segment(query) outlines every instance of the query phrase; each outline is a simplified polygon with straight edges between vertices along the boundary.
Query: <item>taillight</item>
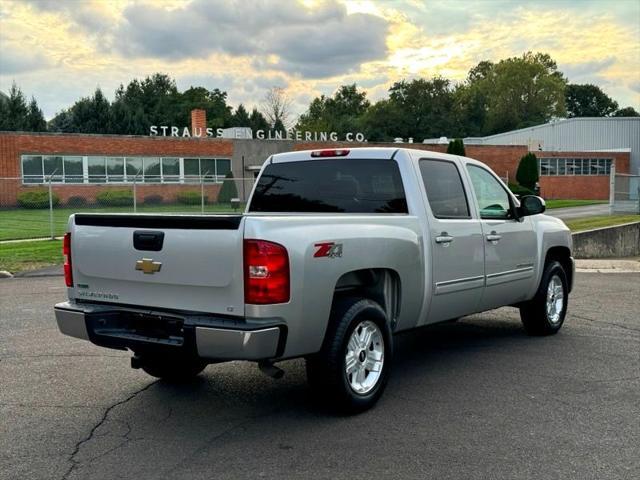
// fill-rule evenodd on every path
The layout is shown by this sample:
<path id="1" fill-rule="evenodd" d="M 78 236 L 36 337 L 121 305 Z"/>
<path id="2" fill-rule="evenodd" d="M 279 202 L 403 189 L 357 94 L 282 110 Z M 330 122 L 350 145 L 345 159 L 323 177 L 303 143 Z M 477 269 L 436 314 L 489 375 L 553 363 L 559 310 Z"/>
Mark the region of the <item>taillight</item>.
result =
<path id="1" fill-rule="evenodd" d="M 63 266 L 65 282 L 67 287 L 73 287 L 72 267 L 71 254 L 71 233 L 65 233 L 63 240 L 63 248 L 64 264 Z"/>
<path id="2" fill-rule="evenodd" d="M 311 157 L 317 158 L 328 157 L 336 157 L 347 156 L 351 150 L 348 149 L 327 149 L 323 150 L 311 151 Z"/>
<path id="3" fill-rule="evenodd" d="M 245 304 L 271 304 L 288 302 L 290 297 L 290 279 L 288 254 L 286 248 L 276 243 L 260 240 L 249 239 L 244 241 L 244 256 Z"/>

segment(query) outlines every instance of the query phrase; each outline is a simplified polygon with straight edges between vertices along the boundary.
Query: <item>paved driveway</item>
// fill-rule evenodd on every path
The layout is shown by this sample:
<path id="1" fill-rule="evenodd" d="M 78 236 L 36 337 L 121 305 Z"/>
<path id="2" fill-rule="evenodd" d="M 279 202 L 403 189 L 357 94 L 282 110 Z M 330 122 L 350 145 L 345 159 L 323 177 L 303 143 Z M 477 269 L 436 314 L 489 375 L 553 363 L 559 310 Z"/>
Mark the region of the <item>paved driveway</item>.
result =
<path id="1" fill-rule="evenodd" d="M 595 205 L 591 205 L 579 207 L 561 208 L 551 209 L 546 211 L 546 214 L 565 220 L 566 219 L 582 218 L 585 217 L 607 215 L 610 213 L 609 208 L 609 204 L 597 204 Z"/>
<path id="2" fill-rule="evenodd" d="M 470 317 L 458 322 L 407 333 L 397 338 L 397 358 L 389 387 L 376 409 L 355 417 L 334 416 L 309 396 L 301 360 L 284 362 L 285 377 L 277 382 L 260 374 L 254 365 L 240 362 L 210 366 L 196 383 L 186 386 L 168 386 L 130 368 L 127 353 L 105 350 L 58 334 L 50 307 L 65 296 L 61 278 L 12 279 L 0 281 L 0 479 L 180 479 L 293 478 L 316 479 L 412 478 L 457 479 L 640 479 L 640 274 L 579 274 L 566 325 L 556 337 L 531 338 L 524 335 L 515 309 L 506 308 Z"/>

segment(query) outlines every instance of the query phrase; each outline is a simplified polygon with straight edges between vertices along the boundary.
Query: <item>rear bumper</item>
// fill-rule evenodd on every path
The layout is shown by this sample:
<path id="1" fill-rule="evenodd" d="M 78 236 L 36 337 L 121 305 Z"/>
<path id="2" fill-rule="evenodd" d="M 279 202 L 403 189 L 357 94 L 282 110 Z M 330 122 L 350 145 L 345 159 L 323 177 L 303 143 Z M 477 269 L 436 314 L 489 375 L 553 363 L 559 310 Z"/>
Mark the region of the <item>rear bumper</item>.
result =
<path id="1" fill-rule="evenodd" d="M 250 323 L 239 317 L 224 317 L 192 312 L 152 311 L 131 307 L 65 302 L 56 305 L 54 309 L 59 330 L 66 335 L 86 340 L 103 347 L 119 349 L 130 349 L 137 353 L 142 353 L 152 351 L 158 353 L 180 353 L 214 361 L 227 360 L 263 360 L 276 358 L 282 355 L 286 339 L 286 327 L 283 323 L 272 322 Z"/>

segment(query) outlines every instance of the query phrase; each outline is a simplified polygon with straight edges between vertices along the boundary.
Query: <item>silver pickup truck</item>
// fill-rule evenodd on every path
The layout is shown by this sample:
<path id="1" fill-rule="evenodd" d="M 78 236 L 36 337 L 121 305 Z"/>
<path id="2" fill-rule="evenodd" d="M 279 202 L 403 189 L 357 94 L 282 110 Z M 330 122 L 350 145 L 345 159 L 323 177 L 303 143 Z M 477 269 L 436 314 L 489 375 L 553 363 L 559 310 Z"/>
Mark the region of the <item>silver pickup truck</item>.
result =
<path id="1" fill-rule="evenodd" d="M 167 380 L 185 380 L 198 374 L 210 363 L 234 360 L 256 360 L 263 371 L 277 378 L 282 372 L 274 362 L 305 356 L 309 383 L 337 407 L 355 412 L 371 407 L 383 392 L 392 364 L 394 333 L 508 305 L 518 307 L 525 330 L 532 335 L 554 334 L 562 327 L 574 275 L 570 232 L 560 220 L 544 215 L 544 200 L 530 195 L 518 200 L 486 165 L 468 158 L 417 150 L 389 148 L 360 148 L 293 152 L 274 155 L 264 163 L 244 214 L 207 216 L 88 214 L 71 215 L 64 242 L 65 272 L 69 301 L 54 306 L 60 332 L 89 341 L 101 347 L 132 350 L 132 366 Z"/>

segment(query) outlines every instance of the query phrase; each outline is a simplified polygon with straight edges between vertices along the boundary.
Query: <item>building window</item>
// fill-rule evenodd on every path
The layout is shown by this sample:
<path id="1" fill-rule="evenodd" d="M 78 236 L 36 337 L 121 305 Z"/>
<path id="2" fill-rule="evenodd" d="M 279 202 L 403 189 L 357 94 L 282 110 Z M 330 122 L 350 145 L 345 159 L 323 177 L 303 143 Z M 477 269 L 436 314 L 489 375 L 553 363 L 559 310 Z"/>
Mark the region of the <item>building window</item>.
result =
<path id="1" fill-rule="evenodd" d="M 180 160 L 177 158 L 162 158 L 161 162 L 162 170 L 162 178 L 164 182 L 180 182 Z"/>
<path id="2" fill-rule="evenodd" d="M 106 165 L 107 181 L 110 183 L 120 183 L 124 181 L 124 158 L 112 157 L 106 158 Z"/>
<path id="3" fill-rule="evenodd" d="M 79 156 L 63 156 L 64 182 L 67 183 L 83 183 L 84 179 L 83 172 L 83 158 Z"/>
<path id="4" fill-rule="evenodd" d="M 191 158 L 184 158 L 184 178 L 185 182 L 200 182 L 201 176 L 204 182 L 214 182 L 221 183 L 231 169 L 231 159 Z"/>
<path id="5" fill-rule="evenodd" d="M 43 172 L 42 157 L 40 156 L 26 155 L 22 157 L 22 161 L 23 183 L 43 183 Z"/>
<path id="6" fill-rule="evenodd" d="M 106 183 L 106 157 L 88 157 L 87 163 L 88 167 L 88 179 L 89 183 Z"/>
<path id="7" fill-rule="evenodd" d="M 135 182 L 158 183 L 200 182 L 202 177 L 202 181 L 212 183 L 221 183 L 231 170 L 231 159 L 202 158 L 152 157 L 63 156 L 57 155 L 23 155 L 21 159 L 23 183 L 27 184 L 31 183 L 38 184 L 46 183 L 50 180 L 54 183 L 131 183 Z"/>
<path id="8" fill-rule="evenodd" d="M 561 176 L 570 175 L 593 176 L 609 175 L 611 171 L 611 166 L 614 159 L 606 158 L 583 158 L 579 159 L 573 158 L 552 158 L 539 158 L 540 176 Z"/>

